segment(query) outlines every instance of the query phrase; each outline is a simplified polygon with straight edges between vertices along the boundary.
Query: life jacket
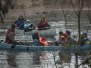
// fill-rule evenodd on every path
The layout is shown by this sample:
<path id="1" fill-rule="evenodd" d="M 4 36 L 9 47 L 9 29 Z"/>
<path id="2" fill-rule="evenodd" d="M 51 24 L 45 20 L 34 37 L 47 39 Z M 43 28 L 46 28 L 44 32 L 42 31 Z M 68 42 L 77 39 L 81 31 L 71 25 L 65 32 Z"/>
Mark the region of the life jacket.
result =
<path id="1" fill-rule="evenodd" d="M 6 36 L 5 43 L 11 43 L 10 38 L 9 40 L 8 35 L 11 31 L 15 36 L 15 32 L 12 30 L 8 29 L 6 33 Z"/>
<path id="2" fill-rule="evenodd" d="M 67 38 L 65 36 L 61 36 L 61 41 L 67 41 Z"/>
<path id="3" fill-rule="evenodd" d="M 41 21 L 39 24 L 39 26 L 46 26 L 45 21 Z"/>
<path id="4" fill-rule="evenodd" d="M 67 38 L 65 36 L 61 36 L 60 38 L 60 42 L 63 46 L 67 41 Z"/>
<path id="5" fill-rule="evenodd" d="M 63 35 L 66 39 L 69 35 L 67 33 L 63 33 Z"/>
<path id="6" fill-rule="evenodd" d="M 49 45 L 47 41 L 46 43 L 46 38 L 42 37 L 44 38 L 39 38 L 39 45 L 49 46 L 47 45 Z"/>
<path id="7" fill-rule="evenodd" d="M 28 29 L 31 25 L 32 24 L 24 24 L 24 29 Z"/>

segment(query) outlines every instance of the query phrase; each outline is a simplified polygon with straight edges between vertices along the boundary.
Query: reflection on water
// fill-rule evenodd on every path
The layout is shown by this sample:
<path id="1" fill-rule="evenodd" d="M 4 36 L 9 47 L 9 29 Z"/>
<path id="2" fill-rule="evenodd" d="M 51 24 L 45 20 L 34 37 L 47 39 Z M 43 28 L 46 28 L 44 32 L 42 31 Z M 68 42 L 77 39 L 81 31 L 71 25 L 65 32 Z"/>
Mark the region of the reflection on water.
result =
<path id="1" fill-rule="evenodd" d="M 59 51 L 55 52 L 46 52 L 48 51 L 44 52 L 29 52 L 31 53 L 27 52 L 21 52 L 17 51 L 13 52 L 7 51 L 0 51 L 0 68 L 13 68 L 11 67 L 18 68 L 31 68 L 29 67 L 36 68 L 56 68 L 57 65 L 57 68 L 61 67 L 62 66 L 65 68 L 75 68 L 75 58 L 74 54 L 70 54 L 66 52 L 67 53 L 62 54 L 62 51 L 61 54 L 60 58 L 59 56 Z M 62 65 L 58 64 L 55 65 L 56 60 L 57 61 L 61 61 L 63 64 Z M 79 61 L 79 65 L 82 61 L 81 56 L 78 56 L 79 58 L 78 57 Z M 83 68 L 84 66 L 80 66 L 79 68 Z M 87 68 L 89 67 L 87 66 L 85 66 Z"/>
<path id="2" fill-rule="evenodd" d="M 55 65 L 53 61 L 53 52 L 47 53 L 49 52 L 40 52 L 34 53 L 36 52 L 31 53 L 27 52 L 18 52 L 20 51 L 16 52 L 18 51 L 13 52 L 7 51 L 3 51 L 3 54 L 0 50 L 0 60 L 1 58 L 0 68 L 2 67 L 3 68 L 11 67 L 20 68 L 30 68 L 28 67 L 37 68 L 49 68 L 56 67 L 53 65 Z M 59 53 L 56 53 L 56 57 L 58 54 Z"/>
<path id="3" fill-rule="evenodd" d="M 16 62 L 16 56 L 13 54 L 7 54 L 7 59 L 6 59 L 9 66 L 12 67 L 17 67 Z"/>
<path id="4" fill-rule="evenodd" d="M 60 57 L 59 56 L 59 51 L 55 52 L 26 52 L 14 51 L 16 52 L 12 51 L 14 52 L 2 50 L 0 52 L 0 68 L 8 68 L 12 67 L 17 68 L 31 68 L 29 67 L 34 68 L 58 68 L 62 66 L 65 68 L 75 68 L 75 58 L 74 54 L 64 53 L 66 52 L 61 52 Z M 56 34 L 57 32 L 56 36 L 53 38 L 49 38 L 47 40 L 51 41 L 49 40 L 55 41 L 55 40 L 54 38 L 56 38 L 57 40 L 58 36 L 58 33 L 61 29 L 64 33 L 65 29 L 65 25 L 64 23 L 66 22 L 62 21 L 58 21 L 60 22 L 48 22 L 52 25 L 55 26 L 57 31 Z M 76 28 L 75 30 L 76 23 L 72 22 L 69 23 L 72 25 L 68 25 L 68 27 L 72 27 L 68 29 L 72 32 L 72 36 L 73 35 L 79 36 L 77 35 L 78 33 Z M 32 40 L 31 36 L 16 36 L 16 38 L 20 38 L 18 39 L 25 41 L 26 43 L 28 39 L 28 41 L 32 41 Z M 61 65 L 59 64 L 55 64 L 56 61 L 60 61 L 61 59 L 61 62 L 65 62 Z M 79 61 L 79 64 L 82 62 L 81 57 L 83 57 L 82 55 L 78 57 Z M 86 64 L 85 68 L 89 68 Z M 78 68 L 82 68 L 85 66 L 81 66 Z M 1 37 L 1 39 L 4 39 L 4 37 Z"/>

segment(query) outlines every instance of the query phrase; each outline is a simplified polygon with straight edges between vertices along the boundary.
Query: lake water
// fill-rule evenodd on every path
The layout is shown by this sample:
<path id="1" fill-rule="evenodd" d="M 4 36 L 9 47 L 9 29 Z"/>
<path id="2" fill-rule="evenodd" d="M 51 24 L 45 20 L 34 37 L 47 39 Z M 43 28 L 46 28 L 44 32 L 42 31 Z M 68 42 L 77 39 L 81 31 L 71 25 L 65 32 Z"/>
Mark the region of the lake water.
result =
<path id="1" fill-rule="evenodd" d="M 64 68 L 75 68 L 75 56 L 74 54 L 70 54 L 70 61 L 69 63 L 65 63 L 65 62 L 64 60 L 60 60 L 64 63 L 61 65 L 55 64 L 55 61 L 59 60 L 59 51 L 53 52 L 47 52 L 49 51 L 43 52 L 22 52 L 18 51 L 12 52 L 9 50 L 8 51 L 4 50 L 0 50 L 0 68 L 61 68 L 62 65 Z M 58 36 L 58 33 L 61 29 L 64 33 L 65 31 L 65 22 L 63 21 L 59 21 L 57 22 L 48 22 L 54 27 L 56 27 L 56 33 L 57 33 L 55 37 L 53 38 L 46 38 L 49 40 L 53 41 L 57 40 Z M 76 27 L 74 26 L 77 26 L 77 24 L 73 22 L 69 22 L 70 25 L 68 25 L 69 29 L 72 33 L 72 35 L 76 35 L 78 38 L 78 30 L 74 28 Z M 29 42 L 29 40 L 33 41 L 32 40 L 31 36 L 26 36 L 22 35 L 20 36 L 16 36 L 16 38 L 19 38 L 21 40 L 28 40 Z M 78 68 L 91 68 L 87 66 L 89 65 L 82 66 L 82 65 Z M 78 62 L 80 65 L 81 61 L 82 61 L 80 56 L 77 57 L 79 57 L 78 60 L 79 58 Z M 4 39 L 3 35 L 1 38 L 2 39 Z M 39 61 L 40 59 L 40 63 Z"/>

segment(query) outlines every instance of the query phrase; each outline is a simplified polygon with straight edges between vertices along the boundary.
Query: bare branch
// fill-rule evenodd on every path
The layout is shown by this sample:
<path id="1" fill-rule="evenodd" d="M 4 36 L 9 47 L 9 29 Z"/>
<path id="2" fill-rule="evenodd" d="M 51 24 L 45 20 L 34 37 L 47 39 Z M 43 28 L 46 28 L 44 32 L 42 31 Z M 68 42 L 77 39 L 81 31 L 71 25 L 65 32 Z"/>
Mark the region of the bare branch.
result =
<path id="1" fill-rule="evenodd" d="M 74 5 L 73 4 L 72 0 L 70 0 L 73 8 L 76 14 L 78 15 L 78 12 L 76 10 Z"/>

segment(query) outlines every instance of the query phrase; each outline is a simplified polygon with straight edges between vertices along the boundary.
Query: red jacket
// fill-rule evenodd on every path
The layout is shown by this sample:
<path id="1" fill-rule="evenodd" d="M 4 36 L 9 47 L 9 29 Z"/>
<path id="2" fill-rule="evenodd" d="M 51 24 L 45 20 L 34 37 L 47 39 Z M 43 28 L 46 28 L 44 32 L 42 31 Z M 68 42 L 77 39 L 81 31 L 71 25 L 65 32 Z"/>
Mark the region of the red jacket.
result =
<path id="1" fill-rule="evenodd" d="M 8 36 L 8 35 L 11 31 L 15 36 L 15 32 L 13 30 L 9 29 L 8 29 L 6 33 L 6 36 L 5 43 L 11 43 L 11 41 Z"/>
<path id="2" fill-rule="evenodd" d="M 46 25 L 45 21 L 41 21 L 39 24 L 39 26 L 41 26 L 45 27 Z"/>

